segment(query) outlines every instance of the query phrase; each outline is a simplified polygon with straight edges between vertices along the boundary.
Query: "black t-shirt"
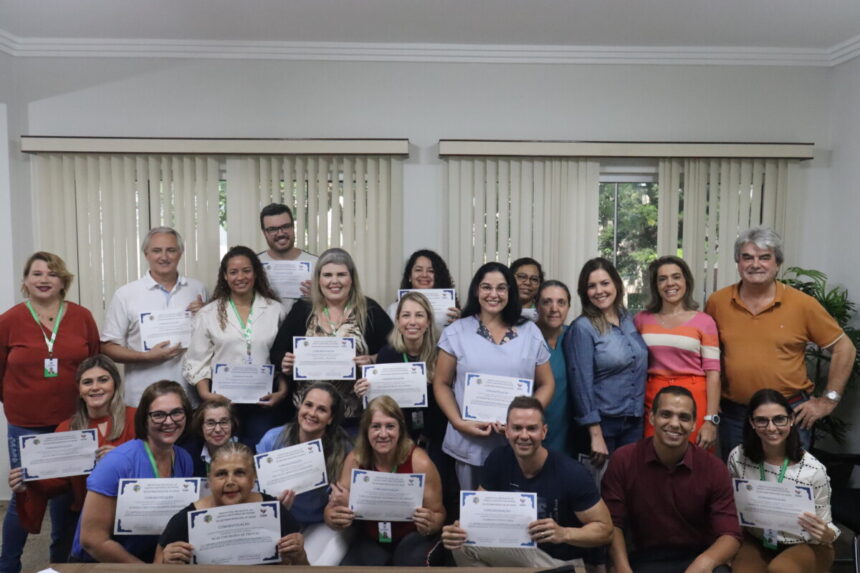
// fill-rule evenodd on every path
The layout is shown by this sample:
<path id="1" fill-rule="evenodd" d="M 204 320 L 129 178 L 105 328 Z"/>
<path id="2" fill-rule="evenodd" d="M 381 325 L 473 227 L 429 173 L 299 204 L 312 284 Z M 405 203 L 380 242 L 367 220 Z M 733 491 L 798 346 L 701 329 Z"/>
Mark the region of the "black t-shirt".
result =
<path id="1" fill-rule="evenodd" d="M 522 472 L 511 447 L 508 445 L 492 450 L 481 469 L 480 486 L 489 491 L 516 491 L 536 493 L 538 498 L 537 519 L 552 518 L 562 527 L 581 527 L 582 524 L 575 514 L 591 508 L 601 500 L 592 476 L 580 463 L 561 453 L 549 450 L 547 459 L 541 471 L 534 478 L 526 478 Z M 587 548 L 581 548 L 566 544 L 553 544 L 545 543 L 538 546 L 554 558 L 566 561 L 587 556 Z"/>
<path id="2" fill-rule="evenodd" d="M 197 509 L 193 503 L 187 506 L 174 515 L 169 521 L 163 532 L 159 538 L 158 544 L 162 549 L 172 542 L 181 541 L 188 542 L 189 538 L 188 525 L 188 513 Z M 280 513 L 281 537 L 300 531 L 301 527 L 288 510 L 280 505 Z M 277 499 L 265 493 L 261 493 L 262 497 L 262 501 L 280 503 Z"/>

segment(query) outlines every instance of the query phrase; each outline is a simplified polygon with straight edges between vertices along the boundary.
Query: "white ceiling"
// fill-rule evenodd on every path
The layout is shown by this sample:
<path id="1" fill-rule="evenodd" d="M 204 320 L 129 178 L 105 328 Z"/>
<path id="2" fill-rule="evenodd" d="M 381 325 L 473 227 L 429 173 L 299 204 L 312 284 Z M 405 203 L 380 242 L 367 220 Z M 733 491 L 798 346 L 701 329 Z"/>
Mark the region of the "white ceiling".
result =
<path id="1" fill-rule="evenodd" d="M 259 48 L 303 44 L 425 45 L 430 44 L 508 47 L 521 51 L 525 46 L 560 49 L 565 47 L 590 48 L 604 54 L 609 48 L 659 50 L 668 48 L 730 52 L 742 56 L 745 49 L 758 53 L 790 53 L 834 59 L 849 50 L 853 58 L 860 49 L 860 1 L 856 0 L 0 0 L 0 49 L 14 55 L 46 55 L 46 50 L 90 43 L 109 50 L 109 46 L 201 44 L 234 44 Z"/>

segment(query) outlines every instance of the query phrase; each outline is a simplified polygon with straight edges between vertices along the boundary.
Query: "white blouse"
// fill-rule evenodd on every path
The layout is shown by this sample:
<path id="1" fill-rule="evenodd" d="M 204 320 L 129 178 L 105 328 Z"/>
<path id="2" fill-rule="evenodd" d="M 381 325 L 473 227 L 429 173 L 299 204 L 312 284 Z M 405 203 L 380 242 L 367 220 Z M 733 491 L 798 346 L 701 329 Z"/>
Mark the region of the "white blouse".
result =
<path id="1" fill-rule="evenodd" d="M 242 329 L 235 313 L 228 303 L 226 310 L 227 321 L 224 330 L 220 325 L 218 315 L 218 301 L 212 301 L 201 309 L 195 316 L 191 340 L 183 362 L 183 376 L 188 383 L 193 386 L 202 379 L 211 379 L 214 364 L 246 364 L 248 357 L 246 341 L 242 333 Z M 285 315 L 284 307 L 276 301 L 267 299 L 258 294 L 254 299 L 249 320 L 251 332 L 251 363 L 256 364 L 269 364 L 270 349 Z"/>

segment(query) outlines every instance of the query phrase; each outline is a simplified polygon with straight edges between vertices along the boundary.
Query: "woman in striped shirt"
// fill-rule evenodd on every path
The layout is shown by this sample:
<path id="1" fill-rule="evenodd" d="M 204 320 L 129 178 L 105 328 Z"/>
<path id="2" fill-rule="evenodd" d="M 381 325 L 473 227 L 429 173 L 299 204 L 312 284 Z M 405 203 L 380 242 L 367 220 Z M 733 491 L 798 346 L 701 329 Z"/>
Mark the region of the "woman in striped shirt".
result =
<path id="1" fill-rule="evenodd" d="M 694 284 L 692 274 L 683 259 L 673 256 L 664 256 L 651 263 L 648 270 L 650 297 L 646 310 L 636 316 L 635 323 L 649 349 L 648 378 L 645 395 L 645 410 L 650 411 L 654 396 L 667 385 L 680 385 L 690 390 L 696 402 L 697 421 L 689 440 L 705 448 L 711 448 L 716 442 L 720 391 L 720 371 L 718 331 L 714 320 L 707 314 L 697 311 L 698 305 L 693 299 Z M 645 436 L 653 435 L 653 428 L 646 419 Z"/>

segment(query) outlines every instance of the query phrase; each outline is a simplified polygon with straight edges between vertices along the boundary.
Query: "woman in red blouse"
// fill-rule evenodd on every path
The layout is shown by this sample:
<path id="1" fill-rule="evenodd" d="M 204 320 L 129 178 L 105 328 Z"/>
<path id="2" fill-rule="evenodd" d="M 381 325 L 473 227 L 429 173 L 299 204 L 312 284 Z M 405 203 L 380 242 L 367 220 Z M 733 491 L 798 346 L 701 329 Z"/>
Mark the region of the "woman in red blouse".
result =
<path id="1" fill-rule="evenodd" d="M 37 252 L 30 257 L 24 267 L 22 292 L 27 299 L 0 315 L 0 394 L 8 424 L 7 430 L 10 467 L 20 467 L 18 438 L 23 435 L 53 432 L 58 424 L 73 415 L 78 392 L 75 377 L 78 366 L 86 358 L 99 352 L 99 333 L 91 313 L 79 305 L 64 300 L 73 278 L 59 256 L 45 252 Z M 20 571 L 20 556 L 28 534 L 20 524 L 13 498 L 4 519 L 2 551 L 0 558 L 0 571 Z M 52 520 L 57 526 L 52 528 L 52 562 L 66 561 L 59 547 L 60 521 L 66 507 L 52 507 Z"/>

